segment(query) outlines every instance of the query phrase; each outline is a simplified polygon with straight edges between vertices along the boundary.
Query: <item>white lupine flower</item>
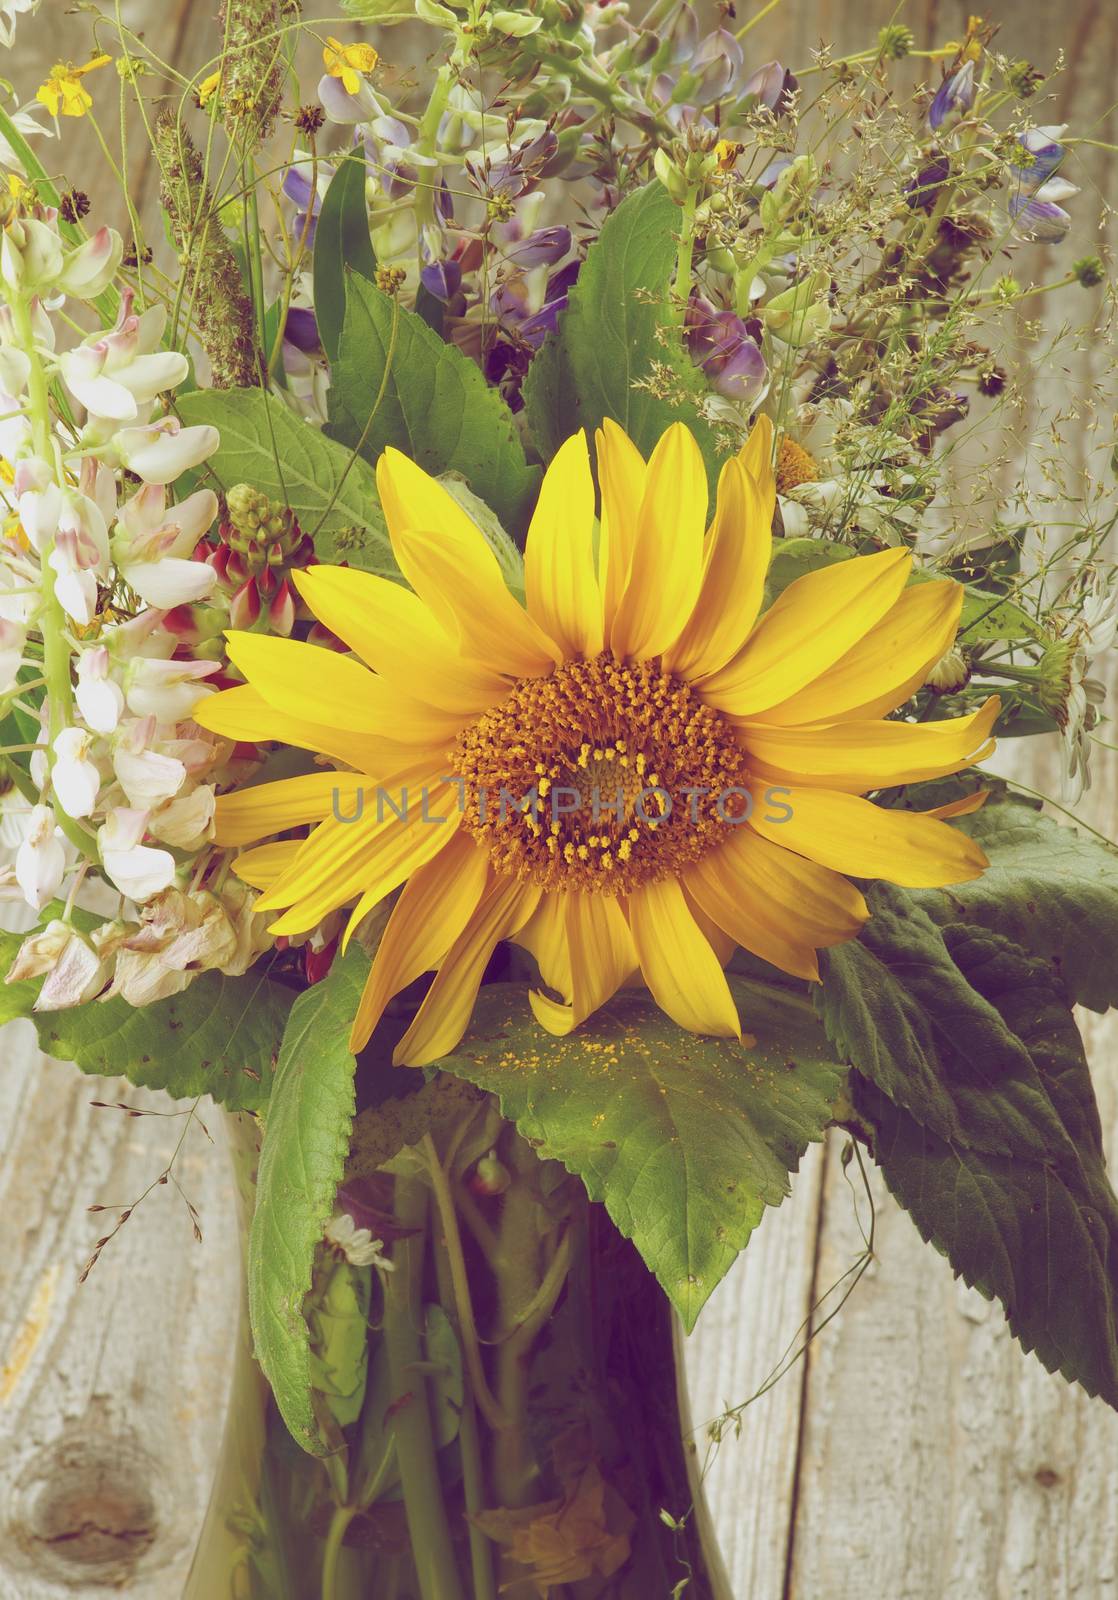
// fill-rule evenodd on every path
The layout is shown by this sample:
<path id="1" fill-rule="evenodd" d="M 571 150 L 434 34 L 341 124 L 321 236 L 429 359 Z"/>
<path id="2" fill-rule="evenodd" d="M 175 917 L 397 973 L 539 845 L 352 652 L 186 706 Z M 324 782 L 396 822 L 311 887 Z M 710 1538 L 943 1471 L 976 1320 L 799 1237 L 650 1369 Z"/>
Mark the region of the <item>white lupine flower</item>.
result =
<path id="1" fill-rule="evenodd" d="M 16 132 L 25 139 L 36 136 L 54 137 L 53 130 L 42 125 L 36 118 L 46 114 L 44 105 L 32 100 L 27 106 L 9 114 L 11 122 Z M 10 15 L 13 9 L 17 12 L 38 4 L 38 0 L 0 0 L 0 43 L 5 47 L 10 47 L 14 25 Z M 28 176 L 21 160 L 4 134 L 0 132 L 0 166 L 24 178 Z"/>
<path id="2" fill-rule="evenodd" d="M 159 722 L 174 723 L 187 719 L 199 701 L 214 691 L 199 681 L 219 670 L 221 663 L 137 658 L 127 664 L 125 694 L 128 707 L 137 716 L 154 716 Z"/>
<path id="3" fill-rule="evenodd" d="M 14 42 L 16 20 L 18 16 L 31 14 L 37 7 L 40 0 L 0 0 L 0 46 L 9 50 Z"/>
<path id="4" fill-rule="evenodd" d="M 30 375 L 31 365 L 30 359 L 25 352 L 9 344 L 0 343 L 0 389 L 14 396 L 22 395 Z"/>
<path id="5" fill-rule="evenodd" d="M 343 1212 L 335 1215 L 327 1225 L 325 1232 L 325 1240 L 339 1251 L 351 1265 L 359 1267 L 374 1266 L 383 1271 L 390 1272 L 395 1269 L 395 1263 L 383 1255 L 384 1239 L 372 1237 L 371 1229 L 357 1227 L 353 1217 L 348 1213 Z"/>
<path id="6" fill-rule="evenodd" d="M 184 426 L 172 415 L 144 425 L 121 429 L 114 438 L 116 452 L 122 464 L 148 483 L 167 484 L 208 458 L 219 446 L 218 430 L 210 425 Z"/>
<path id="7" fill-rule="evenodd" d="M 54 480 L 53 471 L 49 464 L 37 457 L 26 457 L 18 462 L 15 470 L 13 487 L 20 522 L 32 547 L 41 555 L 51 548 L 56 534 L 62 510 L 62 491 Z"/>
<path id="8" fill-rule="evenodd" d="M 186 780 L 186 767 L 179 759 L 162 753 L 151 746 L 156 728 L 156 719 L 150 716 L 130 723 L 120 732 L 113 751 L 113 770 L 132 807 L 146 810 L 177 795 Z"/>
<path id="9" fill-rule="evenodd" d="M 67 488 L 61 491 L 62 503 L 53 548 L 46 559 L 56 574 L 55 594 L 67 615 L 83 626 L 89 625 L 96 613 L 97 579 L 109 575 L 109 548 L 106 521 L 96 501 L 81 492 Z"/>
<path id="10" fill-rule="evenodd" d="M 115 230 L 103 226 L 90 237 L 67 254 L 60 270 L 54 280 L 55 286 L 63 293 L 81 299 L 94 299 L 111 283 L 119 267 L 123 252 L 123 240 Z"/>
<path id="11" fill-rule="evenodd" d="M 14 982 L 46 974 L 46 978 L 33 1007 L 36 1012 L 64 1009 L 84 1003 L 94 998 L 107 983 L 110 972 L 109 962 L 71 924 L 55 919 L 43 930 L 33 934 L 23 941 L 5 981 Z"/>
<path id="12" fill-rule="evenodd" d="M 207 563 L 191 560 L 192 553 L 218 513 L 217 497 L 208 489 L 199 490 L 180 503 L 168 508 L 165 487 L 147 483 L 122 507 L 117 531 L 112 542 L 112 558 L 132 588 L 149 604 L 161 609 L 197 602 L 211 595 L 218 575 Z"/>
<path id="13" fill-rule="evenodd" d="M 160 305 L 138 315 L 131 312 L 132 295 L 130 290 L 123 299 L 116 329 L 107 334 L 93 336 L 60 357 L 61 377 L 70 391 L 92 416 L 117 422 L 134 421 L 159 394 L 184 382 L 190 368 L 185 355 L 159 349 L 166 314 Z"/>
<path id="14" fill-rule="evenodd" d="M 28 626 L 35 603 L 35 596 L 29 592 L 30 584 L 26 577 L 14 571 L 6 564 L 0 564 L 0 693 L 7 693 L 15 686 L 24 651 Z"/>
<path id="15" fill-rule="evenodd" d="M 195 850 L 212 838 L 215 809 L 215 792 L 212 786 L 200 785 L 188 794 L 178 796 L 153 810 L 149 818 L 149 830 L 153 836 L 176 849 Z"/>
<path id="16" fill-rule="evenodd" d="M 17 851 L 15 863 L 16 879 L 28 904 L 37 911 L 57 894 L 66 870 L 65 853 L 52 808 L 41 804 L 32 808 L 27 832 Z"/>
<path id="17" fill-rule="evenodd" d="M 23 401 L 0 386 L 0 455 L 10 461 L 16 460 L 26 448 L 31 436 L 30 422 L 22 409 Z"/>
<path id="18" fill-rule="evenodd" d="M 56 286 L 63 269 L 63 246 L 55 226 L 33 216 L 14 216 L 0 232 L 0 278 L 12 296 L 47 291 Z"/>
<path id="19" fill-rule="evenodd" d="M 116 729 L 124 709 L 124 697 L 122 689 L 112 676 L 109 652 L 105 646 L 101 645 L 81 651 L 77 664 L 75 700 L 82 718 L 91 729 L 102 734 L 110 734 Z"/>
<path id="20" fill-rule="evenodd" d="M 143 845 L 141 841 L 146 829 L 147 811 L 115 807 L 98 832 L 99 849 L 106 874 L 121 892 L 134 901 L 141 903 L 160 893 L 173 883 L 175 874 L 175 859 L 168 851 Z"/>
<path id="21" fill-rule="evenodd" d="M 53 745 L 56 758 L 51 773 L 52 787 L 56 798 L 67 815 L 74 818 L 83 818 L 91 815 L 95 809 L 101 782 L 101 775 L 97 766 L 90 758 L 92 735 L 78 728 L 66 728 L 56 736 Z"/>

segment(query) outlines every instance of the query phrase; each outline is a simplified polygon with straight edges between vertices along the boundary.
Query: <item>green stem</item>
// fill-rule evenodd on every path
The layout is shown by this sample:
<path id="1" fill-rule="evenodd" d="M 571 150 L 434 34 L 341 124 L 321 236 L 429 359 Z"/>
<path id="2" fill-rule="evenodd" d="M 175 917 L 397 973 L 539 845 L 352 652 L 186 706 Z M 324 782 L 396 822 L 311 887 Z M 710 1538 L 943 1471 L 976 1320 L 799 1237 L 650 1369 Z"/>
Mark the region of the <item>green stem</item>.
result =
<path id="1" fill-rule="evenodd" d="M 423 1360 L 418 1335 L 428 1197 L 426 1187 L 416 1178 L 397 1176 L 395 1184 L 395 1221 L 405 1235 L 394 1247 L 395 1271 L 386 1278 L 383 1334 L 388 1361 L 392 1399 L 392 1416 L 409 1536 L 422 1600 L 465 1600 L 450 1535 L 433 1436 L 425 1381 L 415 1368 Z"/>
<path id="2" fill-rule="evenodd" d="M 438 68 L 427 105 L 420 120 L 416 142 L 417 152 L 422 156 L 435 157 L 439 125 L 448 102 L 454 75 L 453 67 L 447 63 Z M 421 182 L 416 188 L 415 209 L 417 236 L 421 236 L 423 226 L 434 221 L 440 177 L 437 171 L 435 177 Z"/>
<path id="3" fill-rule="evenodd" d="M 351 1505 L 340 1505 L 335 1507 L 324 1546 L 321 1582 L 321 1600 L 336 1600 L 339 1556 L 343 1547 L 345 1533 L 358 1508 Z"/>
<path id="4" fill-rule="evenodd" d="M 675 276 L 673 286 L 673 312 L 677 320 L 683 321 L 690 293 L 695 235 L 695 220 L 698 195 L 698 185 L 690 185 L 681 208 L 681 224 L 677 247 Z"/>
<path id="5" fill-rule="evenodd" d="M 49 701 L 49 745 L 48 760 L 52 769 L 55 761 L 54 740 L 72 721 L 72 691 L 69 644 L 66 635 L 66 617 L 55 593 L 55 573 L 45 557 L 41 563 L 40 591 L 42 598 L 41 628 L 44 652 L 43 674 Z M 35 346 L 30 307 L 26 297 L 16 294 L 9 307 L 17 343 L 30 360 L 28 384 L 29 411 L 35 452 L 58 471 L 52 434 L 47 380 Z M 56 822 L 66 836 L 84 856 L 97 860 L 96 844 L 91 835 L 60 808 L 56 808 Z"/>

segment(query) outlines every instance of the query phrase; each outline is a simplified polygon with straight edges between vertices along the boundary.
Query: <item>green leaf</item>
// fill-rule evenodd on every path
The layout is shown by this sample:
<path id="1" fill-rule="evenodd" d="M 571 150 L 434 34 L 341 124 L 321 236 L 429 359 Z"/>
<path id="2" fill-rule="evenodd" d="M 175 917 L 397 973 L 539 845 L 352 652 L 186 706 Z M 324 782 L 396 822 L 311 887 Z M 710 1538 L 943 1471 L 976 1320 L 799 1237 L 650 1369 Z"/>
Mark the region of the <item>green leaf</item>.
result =
<path id="1" fill-rule="evenodd" d="M 978 813 L 952 821 L 980 843 L 990 859 L 990 867 L 975 881 L 942 889 L 914 891 L 914 897 L 936 922 L 973 921 L 1003 933 L 1016 944 L 1051 963 L 1073 1001 L 1100 1012 L 1118 1003 L 1118 851 L 1066 824 L 1059 824 L 1028 806 L 1007 800 L 989 802 Z"/>
<path id="2" fill-rule="evenodd" d="M 280 399 L 259 389 L 203 390 L 180 396 L 176 407 L 187 424 L 209 423 L 222 435 L 218 451 L 205 465 L 224 490 L 243 481 L 292 508 L 306 532 L 314 534 L 317 553 L 322 560 L 343 560 L 362 569 L 399 579 L 376 492 L 374 475 L 367 463 L 293 413 Z"/>
<path id="3" fill-rule="evenodd" d="M 960 642 L 970 645 L 989 640 L 1046 640 L 1048 636 L 1040 625 L 1020 606 L 1012 600 L 973 586 L 968 586 L 960 618 L 958 637 Z"/>
<path id="4" fill-rule="evenodd" d="M 911 1214 L 922 1236 L 947 1255 L 957 1275 L 989 1297 L 1000 1298 L 1013 1333 L 1047 1367 L 1118 1407 L 1118 1204 L 1106 1178 L 1099 1119 L 1084 1050 L 1060 986 L 1050 970 L 999 935 L 978 928 L 948 928 L 951 951 L 970 984 L 998 1013 L 1026 1051 L 1044 1094 L 1047 1116 L 1058 1119 L 1065 1134 L 1063 1154 L 1000 1155 L 941 1137 L 856 1073 L 852 1078 L 856 1108 L 872 1124 L 874 1153 L 892 1193 Z"/>
<path id="5" fill-rule="evenodd" d="M 259 966 L 242 977 L 228 977 L 216 972 L 204 972 L 181 994 L 137 1009 L 119 997 L 63 1010 L 36 1012 L 32 1009 L 42 983 L 38 978 L 0 986 L 0 1024 L 21 1016 L 33 1021 L 43 1053 L 76 1064 L 85 1074 L 124 1077 L 137 1086 L 163 1090 L 178 1099 L 208 1094 L 228 1109 L 258 1111 L 268 1102 L 278 1045 L 291 1005 L 291 991 L 265 977 Z M 0 933 L 0 970 L 7 971 L 26 934 Z"/>
<path id="6" fill-rule="evenodd" d="M 761 1219 L 765 1205 L 779 1205 L 808 1142 L 821 1139 L 842 1075 L 805 1000 L 731 976 L 730 981 L 752 1044 L 692 1035 L 671 1022 L 644 992 L 623 990 L 584 1027 L 565 1039 L 552 1037 L 535 1023 L 522 985 L 502 984 L 483 987 L 470 1031 L 453 1055 L 439 1062 L 440 1067 L 498 1096 L 503 1111 L 545 1158 L 553 1158 L 581 1178 L 591 1199 L 603 1202 L 619 1230 L 632 1239 L 691 1330 L 699 1311 Z"/>
<path id="7" fill-rule="evenodd" d="M 942 932 L 903 889 L 877 883 L 867 893 L 871 916 L 858 939 L 819 953 L 822 984 L 815 997 L 828 1037 L 838 1051 L 890 1098 L 943 1138 L 993 1153 L 1041 1158 L 1046 1153 L 1067 1154 L 1067 1136 L 1051 1111 L 1026 1050 L 995 1008 L 971 986 L 956 964 Z"/>
<path id="8" fill-rule="evenodd" d="M 372 281 L 375 276 L 377 264 L 370 237 L 366 191 L 367 168 L 363 157 L 352 152 L 339 163 L 323 199 L 316 227 L 313 258 L 314 306 L 321 344 L 331 364 L 336 360 L 344 320 L 346 291 L 346 268 Z"/>
<path id="9" fill-rule="evenodd" d="M 519 530 L 526 526 L 540 476 L 538 468 L 528 467 L 512 413 L 481 372 L 459 349 L 445 343 L 421 318 L 365 280 L 347 273 L 345 319 L 330 391 L 331 434 L 372 462 L 391 444 L 432 474 L 457 472 L 507 526 Z"/>
<path id="10" fill-rule="evenodd" d="M 607 219 L 590 249 L 556 330 L 533 359 L 523 390 L 529 426 L 540 453 L 548 460 L 568 436 L 582 426 L 590 433 L 607 417 L 620 424 L 646 456 L 671 423 L 682 420 L 692 429 L 703 451 L 712 495 L 720 467 L 713 428 L 697 411 L 707 389 L 699 371 L 684 352 L 669 302 L 681 213 L 661 185 L 655 181 L 627 197 Z M 666 398 L 639 386 L 661 369 L 669 368 L 673 395 Z"/>
<path id="11" fill-rule="evenodd" d="M 331 1215 L 337 1186 L 342 1177 L 354 1111 L 354 1058 L 348 1049 L 348 1033 L 369 965 L 366 954 L 355 942 L 321 982 L 299 996 L 292 1007 L 279 1056 L 259 1163 L 256 1204 L 250 1232 L 248 1259 L 249 1310 L 256 1354 L 292 1437 L 307 1451 L 320 1456 L 329 1449 L 316 1417 L 311 1377 L 310 1336 L 302 1305 L 311 1286 L 315 1252 Z"/>
<path id="12" fill-rule="evenodd" d="M 764 604 L 767 609 L 790 583 L 811 572 L 853 558 L 857 553 L 854 549 L 816 538 L 774 538 L 772 556 L 766 578 Z"/>

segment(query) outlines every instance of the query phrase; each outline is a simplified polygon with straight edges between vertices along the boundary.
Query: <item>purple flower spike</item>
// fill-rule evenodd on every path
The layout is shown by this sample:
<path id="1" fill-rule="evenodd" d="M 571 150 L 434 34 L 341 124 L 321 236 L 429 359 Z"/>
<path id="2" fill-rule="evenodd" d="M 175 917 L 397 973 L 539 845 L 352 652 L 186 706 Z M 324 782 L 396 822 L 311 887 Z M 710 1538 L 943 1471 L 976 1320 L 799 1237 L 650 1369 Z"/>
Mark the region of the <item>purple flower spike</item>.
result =
<path id="1" fill-rule="evenodd" d="M 767 63 L 752 74 L 743 87 L 743 96 L 752 96 L 776 116 L 786 112 L 790 97 L 798 87 L 798 79 L 780 63 L 774 60 Z"/>
<path id="2" fill-rule="evenodd" d="M 705 37 L 690 64 L 690 70 L 699 76 L 694 92 L 697 99 L 707 104 L 733 91 L 744 62 L 742 47 L 734 35 L 723 29 L 718 29 Z"/>
<path id="3" fill-rule="evenodd" d="M 435 261 L 421 269 L 420 277 L 424 288 L 435 298 L 446 304 L 457 293 L 461 285 L 462 277 L 461 266 L 456 260 Z"/>
<path id="4" fill-rule="evenodd" d="M 512 244 L 507 252 L 507 259 L 519 269 L 528 269 L 545 264 L 552 265 L 561 260 L 570 251 L 572 240 L 570 229 L 562 225 L 556 225 L 537 230 L 529 235 L 521 242 Z"/>
<path id="5" fill-rule="evenodd" d="M 928 119 L 931 130 L 937 130 L 953 115 L 963 115 L 973 106 L 977 90 L 975 79 L 975 62 L 969 59 L 964 65 L 945 79 L 936 94 L 929 110 Z"/>
<path id="6" fill-rule="evenodd" d="M 1024 185 L 1030 188 L 1037 187 L 1051 177 L 1064 158 L 1066 148 L 1057 141 L 1067 125 L 1056 125 L 1030 129 L 1018 136 L 1018 142 L 1032 158 L 1028 165 L 1013 166 L 1011 170 Z"/>
<path id="7" fill-rule="evenodd" d="M 319 332 L 314 312 L 310 308 L 290 307 L 285 321 L 284 338 L 304 353 L 312 353 L 320 348 Z"/>
<path id="8" fill-rule="evenodd" d="M 685 337 L 690 354 L 706 375 L 716 393 L 736 402 L 753 403 L 763 392 L 768 375 L 764 358 L 745 321 L 730 310 L 720 310 L 703 297 L 695 294 L 688 304 L 685 326 Z"/>

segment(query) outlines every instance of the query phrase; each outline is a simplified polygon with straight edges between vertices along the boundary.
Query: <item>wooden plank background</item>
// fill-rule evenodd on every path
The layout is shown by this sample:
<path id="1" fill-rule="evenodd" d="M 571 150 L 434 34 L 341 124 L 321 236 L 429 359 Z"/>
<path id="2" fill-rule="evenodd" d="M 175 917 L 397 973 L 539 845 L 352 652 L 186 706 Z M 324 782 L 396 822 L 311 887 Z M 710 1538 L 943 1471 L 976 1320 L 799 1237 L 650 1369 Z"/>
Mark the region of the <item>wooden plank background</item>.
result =
<path id="1" fill-rule="evenodd" d="M 235 1338 L 239 1273 L 233 1190 L 216 1114 L 207 1120 L 218 1144 L 159 1097 L 82 1076 L 37 1054 L 29 1025 L 15 1024 L 0 1037 L 0 1600 L 72 1600 L 112 1586 L 137 1600 L 172 1600 L 181 1590 L 216 1459 Z M 1118 1595 L 1118 1417 L 1047 1374 L 1009 1339 L 1000 1311 L 960 1286 L 874 1179 L 877 1257 L 850 1300 L 786 1377 L 744 1413 L 741 1434 L 722 1443 L 706 1482 L 736 1597 L 755 1600 L 1109 1600 Z M 686 1352 L 696 1422 L 744 1400 L 763 1384 L 825 1290 L 850 1268 L 862 1246 L 837 1141 L 805 1162 L 790 1201 L 770 1216 L 707 1310 Z M 1112 0 L 1015 0 L 1002 8 L 1001 48 L 1046 67 L 1065 52 L 1050 119 L 1113 143 L 1118 27 Z M 825 39 L 840 53 L 864 46 L 883 22 L 901 18 L 927 43 L 963 32 L 968 5 L 940 0 L 783 0 L 749 38 L 751 60 L 806 65 L 808 49 Z M 1007 448 L 1021 460 L 1039 404 L 1069 406 L 1097 387 L 1114 397 L 1113 351 L 1100 341 L 1042 368 L 1022 321 L 1017 372 L 1025 399 Z M 214 50 L 216 7 L 183 0 L 123 0 L 122 12 L 165 60 L 193 68 Z M 1093 149 L 1076 161 L 1075 229 L 1056 260 L 1037 260 L 1044 282 L 1105 238 L 1117 187 L 1113 154 Z M 35 18 L 21 21 L 14 60 L 0 65 L 27 92 L 57 57 L 84 53 L 84 23 L 63 0 L 45 0 Z M 88 1205 L 132 1202 L 163 1170 L 183 1136 L 177 1174 L 202 1217 L 203 1243 L 195 1243 L 185 1203 L 172 1184 L 155 1188 L 82 1286 L 77 1278 L 102 1227 Z M 1085 1024 L 1112 1156 L 1118 1164 L 1117 1026 L 1094 1017 Z M 1084 816 L 1113 837 L 1118 759 L 1100 748 Z M 1032 746 L 1019 775 L 1043 793 L 1057 794 L 1056 753 Z M 138 142 L 132 149 L 132 199 L 150 215 L 153 176 Z M 1103 470 L 1078 430 L 1065 427 L 1072 473 Z M 89 1103 L 121 1097 L 162 1114 L 134 1119 Z M 109 191 L 87 179 L 83 162 L 80 181 L 101 202 Z"/>

